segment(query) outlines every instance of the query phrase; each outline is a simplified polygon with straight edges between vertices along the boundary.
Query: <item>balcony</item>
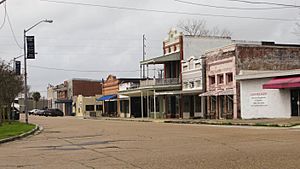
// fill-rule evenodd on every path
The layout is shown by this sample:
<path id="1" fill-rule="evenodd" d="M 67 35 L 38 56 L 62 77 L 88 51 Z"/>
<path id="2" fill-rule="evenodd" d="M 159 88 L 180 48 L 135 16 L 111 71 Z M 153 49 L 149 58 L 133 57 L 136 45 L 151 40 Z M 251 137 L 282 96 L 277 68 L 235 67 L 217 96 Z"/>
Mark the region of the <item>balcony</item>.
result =
<path id="1" fill-rule="evenodd" d="M 140 87 L 155 86 L 160 86 L 175 85 L 180 85 L 181 83 L 180 84 L 180 79 L 178 78 L 165 78 L 163 79 L 154 79 L 142 80 L 140 83 Z"/>

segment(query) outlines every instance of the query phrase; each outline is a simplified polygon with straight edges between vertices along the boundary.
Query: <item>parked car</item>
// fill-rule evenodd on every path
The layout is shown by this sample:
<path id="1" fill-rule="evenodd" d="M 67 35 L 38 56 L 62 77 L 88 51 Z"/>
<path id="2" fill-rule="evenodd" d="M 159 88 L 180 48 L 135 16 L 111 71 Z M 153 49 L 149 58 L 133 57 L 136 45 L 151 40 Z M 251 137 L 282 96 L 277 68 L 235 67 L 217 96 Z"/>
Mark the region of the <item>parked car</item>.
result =
<path id="1" fill-rule="evenodd" d="M 47 109 L 44 114 L 46 116 L 63 116 L 64 114 L 61 110 L 57 109 Z"/>
<path id="2" fill-rule="evenodd" d="M 33 109 L 27 113 L 29 113 L 29 115 L 33 115 L 40 109 Z"/>
<path id="3" fill-rule="evenodd" d="M 35 112 L 34 115 L 42 116 L 45 115 L 45 110 L 39 110 Z"/>

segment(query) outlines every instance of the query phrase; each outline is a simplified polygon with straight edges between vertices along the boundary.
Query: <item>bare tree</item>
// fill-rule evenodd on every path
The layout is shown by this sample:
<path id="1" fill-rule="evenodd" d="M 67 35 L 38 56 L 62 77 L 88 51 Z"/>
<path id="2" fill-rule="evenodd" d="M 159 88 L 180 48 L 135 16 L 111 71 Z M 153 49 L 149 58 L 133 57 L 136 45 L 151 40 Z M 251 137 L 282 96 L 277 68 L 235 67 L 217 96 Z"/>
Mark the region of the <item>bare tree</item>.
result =
<path id="1" fill-rule="evenodd" d="M 15 98 L 19 93 L 23 91 L 23 81 L 22 77 L 15 74 L 15 73 L 10 66 L 6 64 L 2 61 L 0 61 L 0 125 L 3 121 L 3 117 L 6 116 L 10 121 L 10 116 L 9 112 L 11 111 L 11 105 Z"/>
<path id="2" fill-rule="evenodd" d="M 227 37 L 231 37 L 232 35 L 232 34 L 229 30 L 225 29 L 220 30 L 218 26 L 215 26 L 212 28 L 211 29 L 207 27 L 207 24 L 205 20 L 194 20 L 186 19 L 188 20 L 183 20 L 178 22 L 177 26 L 185 35 L 200 36 L 216 36 Z"/>

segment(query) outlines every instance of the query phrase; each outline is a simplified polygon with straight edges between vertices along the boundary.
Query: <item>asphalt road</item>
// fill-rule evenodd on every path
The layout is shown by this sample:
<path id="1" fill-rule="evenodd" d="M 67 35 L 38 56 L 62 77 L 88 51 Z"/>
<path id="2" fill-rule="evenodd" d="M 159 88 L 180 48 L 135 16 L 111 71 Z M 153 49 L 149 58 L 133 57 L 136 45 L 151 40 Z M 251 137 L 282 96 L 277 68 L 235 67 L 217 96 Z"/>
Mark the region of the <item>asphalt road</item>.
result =
<path id="1" fill-rule="evenodd" d="M 114 169 L 123 168 L 133 169 L 138 168 L 152 169 L 157 168 L 168 168 L 172 169 L 183 168 L 203 168 L 207 169 L 212 168 L 218 169 L 225 168 L 273 169 L 278 168 L 282 169 L 285 168 L 293 169 L 300 168 L 300 129 L 255 128 L 193 125 L 187 125 L 169 124 L 145 122 L 134 122 L 99 120 L 86 120 L 69 117 L 59 117 L 55 118 L 49 117 L 34 117 L 30 116 L 30 121 L 41 125 L 45 128 L 42 133 L 16 141 L 0 145 L 0 168 L 60 168 L 64 169 L 89 168 L 110 168 Z"/>

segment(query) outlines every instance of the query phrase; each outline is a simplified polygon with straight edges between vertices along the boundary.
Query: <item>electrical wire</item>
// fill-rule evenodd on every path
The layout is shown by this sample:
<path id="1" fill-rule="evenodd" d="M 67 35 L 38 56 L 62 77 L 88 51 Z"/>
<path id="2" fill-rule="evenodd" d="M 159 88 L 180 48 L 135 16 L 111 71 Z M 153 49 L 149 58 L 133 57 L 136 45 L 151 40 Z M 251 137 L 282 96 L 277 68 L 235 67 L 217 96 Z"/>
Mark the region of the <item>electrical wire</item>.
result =
<path id="1" fill-rule="evenodd" d="M 0 27 L 0 30 L 3 28 L 6 22 L 7 13 L 6 6 L 6 2 L 5 0 L 4 4 L 3 8 L 4 6 L 4 10 L 5 14 L 4 12 L 4 18 L 2 23 Z"/>
<path id="2" fill-rule="evenodd" d="M 272 2 L 260 1 L 255 1 L 239 0 L 225 0 L 228 1 L 237 2 L 250 4 L 259 5 L 263 4 L 264 5 L 270 5 L 289 7 L 300 8 L 300 6 L 298 5 L 287 4 L 279 3 Z"/>
<path id="3" fill-rule="evenodd" d="M 114 73 L 124 72 L 128 73 L 131 72 L 129 73 L 134 72 L 138 72 L 141 70 L 130 70 L 132 71 L 124 70 L 118 70 L 120 71 L 112 70 L 84 70 L 72 69 L 68 69 L 56 68 L 50 67 L 38 66 L 28 65 L 29 67 L 42 69 L 53 70 L 61 71 L 72 72 L 76 72 L 91 73 L 111 73 L 109 72 Z"/>
<path id="4" fill-rule="evenodd" d="M 218 17 L 229 18 L 250 19 L 261 20 L 280 21 L 297 21 L 297 19 L 293 19 L 277 18 L 257 17 L 246 16 L 226 15 L 218 14 L 200 13 L 196 13 L 176 11 L 171 11 L 152 9 L 138 8 L 128 7 L 114 6 L 95 4 L 87 3 L 73 2 L 65 1 L 45 0 L 41 0 L 39 1 L 46 2 L 60 4 L 78 5 L 83 6 L 91 6 L 105 8 L 111 9 L 126 10 L 134 11 L 151 12 L 161 13 L 172 14 L 190 15 L 197 16 Z"/>
<path id="5" fill-rule="evenodd" d="M 6 13 L 8 24 L 9 22 L 9 26 L 13 36 L 13 38 L 17 46 L 21 49 L 23 49 L 23 48 L 18 42 L 14 31 L 10 20 L 9 15 L 7 9 L 5 4 L 5 7 Z"/>
<path id="6" fill-rule="evenodd" d="M 186 4 L 201 6 L 213 8 L 223 9 L 236 10 L 270 10 L 281 9 L 285 9 L 296 8 L 294 7 L 272 7 L 256 8 L 244 8 L 240 7 L 226 6 L 221 6 L 211 5 L 199 3 L 192 2 L 190 1 L 174 0 L 174 1 Z"/>

